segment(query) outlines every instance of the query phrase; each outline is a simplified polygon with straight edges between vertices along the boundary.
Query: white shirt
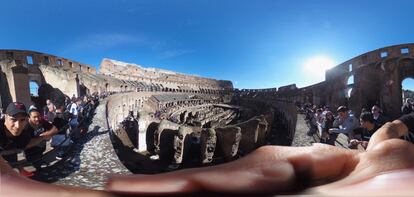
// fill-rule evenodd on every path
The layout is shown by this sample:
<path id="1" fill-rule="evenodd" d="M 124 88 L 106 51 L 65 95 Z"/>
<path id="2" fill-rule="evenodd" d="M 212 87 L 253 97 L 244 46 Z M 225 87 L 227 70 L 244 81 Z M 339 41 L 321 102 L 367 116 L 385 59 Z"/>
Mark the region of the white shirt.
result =
<path id="1" fill-rule="evenodd" d="M 70 108 L 69 112 L 75 116 L 79 115 L 78 114 L 78 110 L 77 105 L 76 103 L 72 103 Z"/>

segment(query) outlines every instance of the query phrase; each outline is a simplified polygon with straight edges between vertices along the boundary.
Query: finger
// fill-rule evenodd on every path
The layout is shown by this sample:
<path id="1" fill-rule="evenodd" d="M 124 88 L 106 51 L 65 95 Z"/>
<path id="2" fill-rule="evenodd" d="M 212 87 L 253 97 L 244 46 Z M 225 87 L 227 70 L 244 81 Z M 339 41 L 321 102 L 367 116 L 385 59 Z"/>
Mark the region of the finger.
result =
<path id="1" fill-rule="evenodd" d="M 197 185 L 198 185 L 201 190 L 206 191 L 210 191 L 220 193 L 247 194 L 260 193 L 265 194 L 283 192 L 291 190 L 295 187 L 296 176 L 294 166 L 289 162 L 285 160 L 272 161 L 263 159 L 263 161 L 251 160 L 248 157 L 246 160 L 232 163 L 234 164 L 221 166 L 213 171 L 207 171 L 195 174 L 189 179 Z M 255 163 L 249 163 L 253 161 Z"/>
<path id="2" fill-rule="evenodd" d="M 294 177 L 294 171 L 292 165 L 287 161 L 274 161 L 275 155 L 273 154 L 267 157 L 269 153 L 266 149 L 265 151 L 254 151 L 259 154 L 251 154 L 245 157 L 230 163 L 223 164 L 205 168 L 190 169 L 155 175 L 134 175 L 126 177 L 111 177 L 108 183 L 108 188 L 111 191 L 138 194 L 172 194 L 205 191 L 223 193 L 248 193 L 278 191 L 287 190 L 289 185 L 293 185 Z"/>
<path id="3" fill-rule="evenodd" d="M 334 195 L 339 196 L 399 196 L 412 196 L 414 190 L 412 186 L 412 182 L 414 181 L 414 169 L 410 169 L 406 170 L 399 170 L 387 172 L 367 179 L 353 184 L 341 187 L 331 188 L 317 188 L 310 190 L 313 194 L 318 195 L 326 195 L 330 196 Z"/>
<path id="4" fill-rule="evenodd" d="M 316 145 L 311 147 L 290 147 L 270 146 L 262 147 L 245 157 L 230 163 L 204 168 L 191 169 L 156 175 L 142 176 L 143 175 L 124 177 L 112 177 L 108 183 L 108 187 L 111 191 L 147 194 L 150 193 L 184 193 L 198 191 L 209 191 L 223 193 L 278 193 L 300 188 L 302 186 L 307 186 L 307 182 L 318 180 L 331 180 L 341 176 L 350 172 L 354 165 L 353 153 L 349 151 L 326 145 Z M 163 186 L 168 184 L 168 188 Z"/>
<path id="5" fill-rule="evenodd" d="M 0 157 L 0 196 L 27 197 L 27 196 L 36 197 L 46 197 L 67 196 L 71 196 L 75 195 L 79 197 L 97 197 L 101 196 L 106 197 L 112 196 L 105 192 L 96 191 L 64 186 L 60 186 L 44 183 L 39 182 L 19 176 L 11 167 L 7 165 L 5 161 Z"/>
<path id="6" fill-rule="evenodd" d="M 146 195 L 160 195 L 173 194 L 194 192 L 199 190 L 198 186 L 193 183 L 191 183 L 189 179 L 182 174 L 180 175 L 175 175 L 178 174 L 174 172 L 172 173 L 161 174 L 153 176 L 142 175 L 120 176 L 111 176 L 108 181 L 107 185 L 107 189 L 112 192 L 123 194 Z"/>
<path id="7" fill-rule="evenodd" d="M 219 193 L 269 193 L 285 191 L 293 186 L 294 176 L 294 171 L 292 166 L 287 162 L 280 162 L 271 164 L 261 165 L 246 169 L 234 169 L 229 171 L 224 168 L 207 171 L 203 169 L 191 170 L 191 173 L 173 173 L 150 176 L 146 176 L 112 177 L 108 183 L 108 189 L 114 192 L 127 194 L 132 193 L 138 195 L 159 195 L 196 192 L 205 191 Z"/>
<path id="8" fill-rule="evenodd" d="M 42 133 L 38 136 L 47 136 L 51 134 L 50 132 L 45 132 L 43 133 Z"/>
<path id="9" fill-rule="evenodd" d="M 42 133 L 38 136 L 45 137 L 49 137 L 50 138 L 54 135 L 56 134 L 50 131 L 47 132 Z"/>
<path id="10" fill-rule="evenodd" d="M 361 153 L 359 162 L 351 174 L 341 180 L 328 184 L 314 188 L 311 190 L 325 193 L 334 192 L 339 195 L 347 195 L 340 192 L 352 191 L 354 195 L 367 195 L 361 192 L 371 191 L 377 191 L 373 193 L 388 196 L 382 191 L 394 192 L 398 194 L 396 188 L 401 185 L 399 182 L 404 185 L 408 185 L 414 181 L 414 176 L 412 176 L 414 171 L 414 158 L 411 156 L 414 155 L 414 146 L 412 143 L 398 139 L 391 139 L 379 144 L 373 149 L 369 151 Z M 391 176 L 394 178 L 387 181 L 387 174 L 391 174 L 397 171 L 405 171 L 409 174 L 403 173 L 405 176 Z M 384 187 L 386 185 L 392 185 L 397 187 Z M 400 189 L 407 189 L 412 192 L 411 188 L 408 187 Z"/>
<path id="11" fill-rule="evenodd" d="M 70 187 L 64 186 L 59 186 L 43 183 L 38 182 L 28 179 L 16 176 L 2 174 L 0 177 L 1 181 L 0 188 L 0 196 L 4 196 L 25 197 L 29 196 L 34 197 L 46 197 L 67 196 L 71 196 L 75 195 L 79 197 L 101 197 L 99 196 L 107 197 L 111 196 L 110 194 L 103 192 Z"/>
<path id="12" fill-rule="evenodd" d="M 395 138 L 399 138 L 407 134 L 408 130 L 407 126 L 401 121 L 399 120 L 395 120 L 392 122 L 388 122 L 385 124 L 375 132 L 374 133 L 370 139 L 368 145 L 367 150 L 371 150 L 372 149 L 377 145 L 386 140 Z"/>

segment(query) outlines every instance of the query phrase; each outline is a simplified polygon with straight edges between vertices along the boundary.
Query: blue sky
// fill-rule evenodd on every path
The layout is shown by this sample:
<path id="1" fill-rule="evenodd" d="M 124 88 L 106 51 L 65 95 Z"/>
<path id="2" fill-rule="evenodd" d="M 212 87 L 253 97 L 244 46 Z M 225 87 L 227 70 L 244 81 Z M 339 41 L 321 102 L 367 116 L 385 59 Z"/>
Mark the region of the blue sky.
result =
<path id="1" fill-rule="evenodd" d="M 0 0 L 2 7 L 0 14 L 1 29 L 0 34 L 0 49 L 26 49 L 53 54 L 96 66 L 106 57 L 139 64 L 146 67 L 155 67 L 212 78 L 231 80 L 236 88 L 262 88 L 277 87 L 293 83 L 301 87 L 307 86 L 324 80 L 323 70 L 311 74 L 303 67 L 310 59 L 323 56 L 335 65 L 361 54 L 375 49 L 391 45 L 414 42 L 414 19 L 412 12 L 414 1 L 408 0 L 349 0 L 345 1 L 325 0 L 169 0 L 129 0 L 88 0 L 78 1 L 48 0 L 28 1 L 16 0 L 12 1 Z M 410 86 L 414 90 L 414 82 Z"/>

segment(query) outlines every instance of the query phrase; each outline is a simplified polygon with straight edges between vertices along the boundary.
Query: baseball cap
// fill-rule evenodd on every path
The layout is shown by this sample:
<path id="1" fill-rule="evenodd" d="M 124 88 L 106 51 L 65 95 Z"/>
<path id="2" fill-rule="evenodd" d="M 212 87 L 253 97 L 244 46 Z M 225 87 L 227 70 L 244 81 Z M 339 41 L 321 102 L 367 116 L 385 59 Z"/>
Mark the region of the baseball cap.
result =
<path id="1" fill-rule="evenodd" d="M 6 110 L 6 114 L 10 116 L 14 116 L 20 113 L 23 113 L 26 117 L 27 115 L 26 108 L 24 104 L 20 102 L 13 102 L 9 104 Z"/>
<path id="2" fill-rule="evenodd" d="M 40 112 L 38 108 L 33 105 L 32 104 L 29 108 L 28 112 L 29 114 L 33 111 Z"/>
<path id="3" fill-rule="evenodd" d="M 337 108 L 337 112 L 347 112 L 348 110 L 346 106 L 341 106 Z"/>

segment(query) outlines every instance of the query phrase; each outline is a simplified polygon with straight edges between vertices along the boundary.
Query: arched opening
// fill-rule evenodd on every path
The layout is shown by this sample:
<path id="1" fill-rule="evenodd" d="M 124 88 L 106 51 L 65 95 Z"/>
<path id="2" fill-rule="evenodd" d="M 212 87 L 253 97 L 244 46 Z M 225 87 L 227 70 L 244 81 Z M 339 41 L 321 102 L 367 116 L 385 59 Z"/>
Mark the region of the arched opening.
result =
<path id="1" fill-rule="evenodd" d="M 39 88 L 39 84 L 35 81 L 30 81 L 29 84 L 30 93 L 31 97 L 37 97 L 39 96 L 38 92 Z"/>
<path id="2" fill-rule="evenodd" d="M 79 89 L 79 95 L 80 93 L 79 97 L 84 97 L 82 96 L 90 95 L 90 91 L 84 84 L 80 84 Z"/>
<path id="3" fill-rule="evenodd" d="M 414 78 L 410 77 L 409 77 L 405 79 L 404 79 L 401 84 L 402 90 L 402 97 L 403 105 L 407 99 L 410 98 L 411 98 L 412 101 L 414 101 Z"/>
<path id="4" fill-rule="evenodd" d="M 350 75 L 348 78 L 347 83 L 347 85 L 353 85 L 354 83 L 354 75 Z"/>
<path id="5" fill-rule="evenodd" d="M 40 107 L 42 102 L 39 95 L 40 94 L 39 91 L 40 86 L 39 86 L 38 82 L 37 82 L 33 80 L 32 79 L 29 83 L 30 99 L 34 105 Z"/>
<path id="6" fill-rule="evenodd" d="M 36 106 L 41 107 L 45 104 L 47 99 L 49 99 L 56 105 L 63 105 L 65 101 L 65 95 L 62 91 L 57 88 L 55 88 L 49 84 L 45 83 L 44 83 L 40 85 L 38 91 L 39 96 L 37 97 L 40 99 L 32 99 L 32 101 Z"/>

